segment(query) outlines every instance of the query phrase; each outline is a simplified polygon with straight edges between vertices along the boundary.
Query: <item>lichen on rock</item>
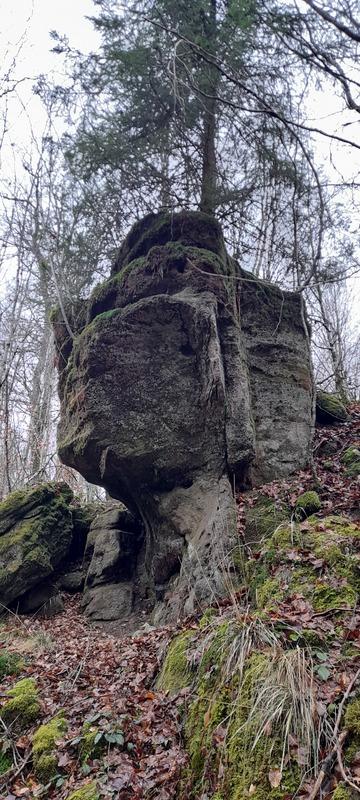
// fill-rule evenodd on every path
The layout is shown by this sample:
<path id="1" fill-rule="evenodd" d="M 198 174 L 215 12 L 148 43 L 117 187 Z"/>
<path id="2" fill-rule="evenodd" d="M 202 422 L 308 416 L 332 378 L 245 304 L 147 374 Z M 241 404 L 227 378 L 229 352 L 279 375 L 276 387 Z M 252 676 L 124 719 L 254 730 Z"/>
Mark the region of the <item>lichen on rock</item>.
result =
<path id="1" fill-rule="evenodd" d="M 9 698 L 1 708 L 0 717 L 7 725 L 12 724 L 16 730 L 24 730 L 37 720 L 40 713 L 40 706 L 36 681 L 32 678 L 24 678 L 16 683 L 13 687 L 8 690 L 7 694 Z"/>
<path id="2" fill-rule="evenodd" d="M 57 772 L 58 758 L 56 752 L 56 744 L 58 740 L 62 738 L 67 729 L 67 723 L 63 714 L 59 714 L 48 722 L 40 726 L 34 734 L 32 742 L 32 751 L 34 770 L 37 777 L 42 783 L 46 783 L 52 779 Z"/>
<path id="3" fill-rule="evenodd" d="M 110 279 L 95 289 L 82 308 L 70 311 L 74 336 L 71 340 L 58 313 L 52 316 L 58 353 L 61 417 L 57 438 L 61 460 L 81 472 L 89 481 L 102 486 L 142 519 L 145 535 L 130 578 L 137 590 L 130 601 L 135 604 L 140 592 L 155 606 L 155 618 L 162 621 L 200 610 L 215 596 L 224 596 L 236 538 L 236 522 L 233 482 L 246 486 L 287 474 L 307 462 L 312 432 L 312 388 L 308 340 L 302 298 L 248 276 L 227 253 L 219 223 L 202 213 L 185 211 L 178 214 L 150 215 L 135 224 L 123 243 Z M 118 613 L 129 613 L 123 603 Z"/>
<path id="4" fill-rule="evenodd" d="M 0 601 L 5 607 L 54 572 L 55 568 L 66 555 L 70 547 L 72 536 L 72 515 L 69 506 L 73 497 L 71 489 L 66 484 L 47 483 L 37 487 L 12 493 L 0 505 Z"/>

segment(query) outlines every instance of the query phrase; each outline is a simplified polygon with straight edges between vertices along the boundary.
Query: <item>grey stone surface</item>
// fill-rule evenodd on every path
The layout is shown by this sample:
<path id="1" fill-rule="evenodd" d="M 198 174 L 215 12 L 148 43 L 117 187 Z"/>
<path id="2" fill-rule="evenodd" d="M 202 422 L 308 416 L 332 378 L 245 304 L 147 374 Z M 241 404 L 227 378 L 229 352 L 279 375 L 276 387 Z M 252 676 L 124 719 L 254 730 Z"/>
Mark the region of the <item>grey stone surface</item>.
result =
<path id="1" fill-rule="evenodd" d="M 132 583 L 122 582 L 124 583 L 111 583 L 92 587 L 85 590 L 82 603 L 86 614 L 92 621 L 107 621 L 120 619 L 130 614 L 132 608 L 133 598 L 133 587 Z"/>
<path id="2" fill-rule="evenodd" d="M 83 571 L 79 569 L 64 574 L 59 577 L 58 583 L 59 587 L 66 592 L 71 593 L 76 593 L 82 591 L 84 584 L 85 580 L 85 576 Z"/>
<path id="3" fill-rule="evenodd" d="M 306 321 L 301 297 L 277 289 L 249 276 L 227 256 L 218 224 L 204 215 L 181 215 L 148 218 L 133 229 L 123 246 L 112 278 L 94 291 L 72 322 L 78 335 L 71 344 L 60 315 L 55 319 L 54 327 L 59 359 L 59 390 L 62 410 L 57 442 L 62 460 L 82 473 L 91 482 L 105 486 L 110 494 L 142 518 L 146 539 L 127 574 L 128 554 L 119 568 L 127 545 L 107 525 L 95 535 L 93 528 L 88 536 L 88 550 L 92 551 L 89 579 L 94 585 L 113 578 L 129 581 L 131 571 L 136 597 L 146 597 L 158 602 L 157 614 L 166 619 L 190 613 L 225 590 L 228 557 L 236 535 L 233 483 L 249 486 L 286 475 L 306 464 L 312 432 L 312 385 Z"/>
<path id="4" fill-rule="evenodd" d="M 48 577 L 53 576 L 58 566 L 66 557 L 71 546 L 73 526 L 70 505 L 73 493 L 65 483 L 46 483 L 34 488 L 29 488 L 13 492 L 0 505 L 0 602 L 6 607 Z"/>
<path id="5" fill-rule="evenodd" d="M 56 586 L 50 582 L 45 581 L 27 592 L 24 596 L 19 599 L 18 608 L 19 613 L 28 614 L 35 614 L 42 617 L 50 618 L 63 611 L 64 605 L 60 594 Z"/>

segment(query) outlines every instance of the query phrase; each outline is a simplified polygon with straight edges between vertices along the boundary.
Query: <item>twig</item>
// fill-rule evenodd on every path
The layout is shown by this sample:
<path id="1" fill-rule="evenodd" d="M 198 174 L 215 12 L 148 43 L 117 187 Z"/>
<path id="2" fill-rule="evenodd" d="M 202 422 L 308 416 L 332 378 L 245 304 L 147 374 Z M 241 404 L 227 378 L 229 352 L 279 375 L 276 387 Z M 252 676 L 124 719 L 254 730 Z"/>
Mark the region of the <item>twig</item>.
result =
<path id="1" fill-rule="evenodd" d="M 339 729 L 344 706 L 351 692 L 353 687 L 357 681 L 360 675 L 360 667 L 351 680 L 346 690 L 340 703 L 336 720 L 333 733 L 334 739 L 337 734 Z"/>
<path id="2" fill-rule="evenodd" d="M 309 796 L 308 800 L 315 800 L 316 797 L 329 770 L 332 761 L 337 752 L 338 749 L 348 735 L 348 731 L 344 730 L 340 735 L 338 740 L 324 761 L 321 769 L 314 786 L 310 796 Z"/>
<path id="3" fill-rule="evenodd" d="M 6 789 L 10 779 L 13 780 L 20 775 L 23 770 L 28 762 L 32 759 L 32 755 L 31 750 L 23 760 L 20 765 L 14 773 L 11 769 L 4 775 L 8 775 L 0 786 L 0 792 Z"/>
<path id="4" fill-rule="evenodd" d="M 354 609 L 349 607 L 337 607 L 329 609 L 319 612 L 317 612 L 312 615 L 312 619 L 317 617 L 324 616 L 328 615 L 334 612 L 343 612 L 345 611 L 350 612 L 354 612 Z"/>
<path id="5" fill-rule="evenodd" d="M 341 775 L 345 783 L 349 786 L 360 795 L 360 787 L 353 783 L 350 779 L 346 774 L 342 760 L 341 749 L 339 742 L 336 749 L 338 765 L 340 770 Z"/>
<path id="6" fill-rule="evenodd" d="M 360 789 L 347 778 L 344 768 L 341 755 L 341 747 L 348 734 L 348 730 L 344 729 L 338 737 L 338 733 L 344 706 L 354 686 L 360 675 L 360 669 L 358 669 L 349 684 L 345 692 L 339 705 L 338 711 L 333 732 L 333 736 L 336 741 L 331 751 L 326 758 L 308 800 L 315 800 L 316 797 L 329 770 L 330 764 L 336 754 L 340 770 L 344 781 L 360 794 Z"/>

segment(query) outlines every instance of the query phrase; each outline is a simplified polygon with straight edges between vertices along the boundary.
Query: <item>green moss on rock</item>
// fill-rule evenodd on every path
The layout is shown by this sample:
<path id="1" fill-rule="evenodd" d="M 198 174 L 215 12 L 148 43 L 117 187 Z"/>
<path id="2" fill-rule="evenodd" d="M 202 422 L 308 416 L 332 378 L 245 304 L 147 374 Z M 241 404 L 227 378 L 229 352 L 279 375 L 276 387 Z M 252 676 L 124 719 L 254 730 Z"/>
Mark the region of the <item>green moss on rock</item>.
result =
<path id="1" fill-rule="evenodd" d="M 72 540 L 72 516 L 69 504 L 73 497 L 73 493 L 66 484 L 50 484 L 21 492 L 12 493 L 0 506 L 0 560 L 2 564 L 0 571 L 0 600 L 4 605 L 8 605 L 54 571 L 55 567 L 67 553 Z"/>
<path id="2" fill-rule="evenodd" d="M 92 782 L 86 784 L 82 787 L 67 796 L 66 800 L 100 800 L 98 791 L 97 790 L 96 784 L 93 780 Z"/>
<path id="3" fill-rule="evenodd" d="M 38 692 L 35 680 L 31 678 L 24 678 L 15 684 L 8 692 L 9 699 L 1 709 L 1 717 L 6 724 L 14 724 L 18 730 L 23 730 L 30 726 L 38 718 L 40 711 L 40 705 L 38 697 Z"/>
<path id="4" fill-rule="evenodd" d="M 342 608 L 346 607 L 350 609 L 356 605 L 357 595 L 354 589 L 350 586 L 345 584 L 336 588 L 324 583 L 318 583 L 315 587 L 312 600 L 314 608 L 316 612 L 326 612 L 336 608 Z"/>
<path id="5" fill-rule="evenodd" d="M 299 496 L 296 501 L 295 506 L 295 514 L 297 519 L 304 519 L 320 511 L 321 507 L 321 502 L 318 493 L 315 491 L 307 491 Z"/>
<path id="6" fill-rule="evenodd" d="M 171 693 L 176 693 L 190 684 L 192 676 L 190 663 L 187 657 L 188 647 L 194 635 L 194 631 L 184 631 L 176 637 L 169 646 L 165 660 L 157 682 L 158 688 Z"/>
<path id="7" fill-rule="evenodd" d="M 113 269 L 115 273 L 135 259 L 147 255 L 154 246 L 163 246 L 175 242 L 185 247 L 199 247 L 216 254 L 225 260 L 226 254 L 222 231 L 219 224 L 213 217 L 197 211 L 182 211 L 178 213 L 161 212 L 157 214 L 150 214 L 140 221 L 136 222 L 128 234 L 120 249 L 118 258 Z"/>
<path id="8" fill-rule="evenodd" d="M 267 578 L 261 586 L 257 590 L 257 604 L 259 608 L 264 608 L 271 609 L 278 600 L 281 600 L 283 593 L 281 590 L 280 582 L 275 578 Z"/>
<path id="9" fill-rule="evenodd" d="M 349 477 L 357 477 L 360 473 L 360 449 L 355 446 L 350 446 L 343 454 L 341 459 L 342 463 L 346 466 L 346 475 Z"/>
<path id="10" fill-rule="evenodd" d="M 220 785 L 215 796 L 229 800 L 245 800 L 251 787 L 255 800 L 279 800 L 288 794 L 294 794 L 300 785 L 300 770 L 296 764 L 289 763 L 283 772 L 280 788 L 271 788 L 268 777 L 269 769 L 281 766 L 284 733 L 273 726 L 272 735 L 259 735 L 259 720 L 254 712 L 254 688 L 262 679 L 263 672 L 268 668 L 268 657 L 266 653 L 253 653 L 246 660 L 243 676 L 235 669 L 231 672 L 221 669 L 221 664 L 225 665 L 234 646 L 239 628 L 235 623 L 228 622 L 226 639 L 224 639 L 225 624 L 218 627 L 222 630 L 213 632 L 218 645 L 212 648 L 212 658 L 205 649 L 198 671 L 194 689 L 195 698 L 187 711 L 185 725 L 185 740 L 190 759 L 189 776 L 181 798 L 189 797 L 189 785 L 191 785 L 190 798 L 200 797 L 200 791 L 210 796 L 211 781 L 219 774 L 219 768 L 222 763 Z M 219 736 L 222 744 L 219 748 Z"/>
<path id="11" fill-rule="evenodd" d="M 57 771 L 57 765 L 58 761 L 56 753 L 56 744 L 57 740 L 61 739 L 67 728 L 67 724 L 64 716 L 60 714 L 39 728 L 34 735 L 32 745 L 32 751 L 35 775 L 44 783 L 46 783 L 53 778 Z"/>
<path id="12" fill-rule="evenodd" d="M 349 416 L 343 403 L 339 397 L 333 394 L 318 390 L 316 397 L 316 416 L 317 422 L 327 425 L 343 423 L 349 421 Z"/>
<path id="13" fill-rule="evenodd" d="M 260 557 L 249 563 L 250 586 L 256 589 L 257 606 L 263 608 L 269 608 L 297 593 L 301 595 L 312 604 L 316 612 L 328 611 L 334 608 L 353 608 L 360 593 L 360 580 L 358 560 L 358 544 L 360 533 L 360 528 L 350 520 L 332 515 L 324 518 L 310 517 L 305 522 L 289 525 L 279 529 L 265 542 Z"/>
<path id="14" fill-rule="evenodd" d="M 355 735 L 360 736 L 360 698 L 359 696 L 348 704 L 345 712 L 344 721 L 344 727 L 349 730 L 350 733 Z"/>

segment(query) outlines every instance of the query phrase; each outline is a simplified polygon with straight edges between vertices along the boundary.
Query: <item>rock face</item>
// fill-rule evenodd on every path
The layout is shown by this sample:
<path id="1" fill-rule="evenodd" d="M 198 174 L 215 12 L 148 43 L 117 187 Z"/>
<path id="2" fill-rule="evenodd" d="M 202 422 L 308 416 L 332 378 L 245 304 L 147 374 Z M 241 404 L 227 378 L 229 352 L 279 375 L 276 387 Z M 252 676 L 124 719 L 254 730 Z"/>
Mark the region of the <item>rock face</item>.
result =
<path id="1" fill-rule="evenodd" d="M 43 484 L 34 489 L 27 489 L 12 493 L 0 505 L 0 601 L 3 606 L 7 606 L 30 590 L 46 578 L 53 574 L 57 566 L 67 554 L 71 545 L 73 532 L 72 515 L 69 505 L 74 495 L 67 484 Z"/>
<path id="2" fill-rule="evenodd" d="M 96 512 L 96 507 L 89 504 L 83 507 L 77 505 L 72 491 L 67 484 L 51 482 L 13 492 L 0 505 L 0 604 L 6 607 L 16 602 L 16 607 L 20 613 L 31 613 L 40 609 L 42 614 L 50 616 L 62 609 L 62 602 L 58 591 L 59 587 L 69 591 L 79 591 L 84 581 L 81 573 L 77 573 L 77 583 L 61 574 L 72 565 L 81 563 L 91 522 Z"/>
<path id="3" fill-rule="evenodd" d="M 141 547 L 143 538 L 143 533 L 141 525 L 128 510 L 118 505 L 114 505 L 107 508 L 94 519 L 90 529 L 83 564 L 88 565 L 83 602 L 86 615 L 97 620 L 107 620 L 116 619 L 131 612 L 133 601 L 133 580 L 137 563 L 137 557 Z"/>
<path id="4" fill-rule="evenodd" d="M 192 611 L 203 601 L 223 593 L 226 562 L 235 543 L 236 527 L 233 484 L 248 486 L 285 475 L 306 464 L 312 431 L 312 384 L 305 316 L 300 295 L 282 292 L 245 272 L 227 255 L 220 227 L 213 219 L 195 211 L 171 215 L 151 215 L 135 225 L 122 246 L 110 279 L 95 289 L 89 300 L 67 310 L 67 316 L 75 337 L 70 338 L 60 312 L 53 319 L 58 356 L 61 417 L 58 434 L 58 449 L 63 462 L 81 472 L 90 482 L 104 486 L 113 498 L 120 500 L 142 520 L 146 536 L 137 554 L 131 553 L 131 571 L 121 567 L 124 585 L 131 579 L 136 596 L 164 602 L 157 611 L 162 618 Z M 110 543 L 110 562 L 120 565 L 123 543 Z M 94 585 L 98 573 L 94 564 Z"/>

